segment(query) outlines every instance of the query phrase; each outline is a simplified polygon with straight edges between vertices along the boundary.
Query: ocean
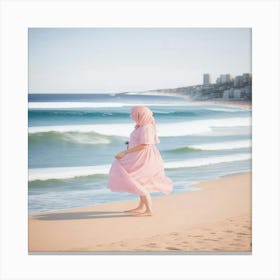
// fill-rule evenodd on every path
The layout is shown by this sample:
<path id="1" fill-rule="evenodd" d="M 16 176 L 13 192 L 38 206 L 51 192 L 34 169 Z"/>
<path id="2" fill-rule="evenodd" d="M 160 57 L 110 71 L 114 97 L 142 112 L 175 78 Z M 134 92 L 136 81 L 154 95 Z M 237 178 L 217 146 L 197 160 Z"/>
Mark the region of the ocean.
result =
<path id="1" fill-rule="evenodd" d="M 157 126 L 157 131 L 160 141 L 157 146 L 164 161 L 165 173 L 174 183 L 173 193 L 201 191 L 191 187 L 192 184 L 219 177 L 251 170 L 251 109 L 219 105 L 200 105 L 190 102 L 186 97 L 159 95 L 144 95 L 131 92 L 114 94 L 28 94 L 28 206 L 29 214 L 99 204 L 117 201 L 139 199 L 133 194 L 122 192 L 113 192 L 106 187 L 108 172 L 115 155 L 119 152 L 126 149 L 125 141 L 129 141 L 129 136 L 135 125 L 129 116 L 132 106 L 139 105 L 147 106 L 153 111 Z M 165 196 L 160 193 L 151 193 L 152 197 Z"/>

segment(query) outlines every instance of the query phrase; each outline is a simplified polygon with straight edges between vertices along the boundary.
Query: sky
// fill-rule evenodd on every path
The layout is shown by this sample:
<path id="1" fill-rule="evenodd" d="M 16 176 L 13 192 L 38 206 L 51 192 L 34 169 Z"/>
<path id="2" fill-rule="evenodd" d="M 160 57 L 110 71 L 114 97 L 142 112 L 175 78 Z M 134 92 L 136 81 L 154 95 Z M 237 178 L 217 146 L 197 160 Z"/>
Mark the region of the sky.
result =
<path id="1" fill-rule="evenodd" d="M 220 74 L 230 74 L 234 77 L 246 73 L 251 73 L 251 28 L 245 28 L 29 28 L 28 35 L 28 65 L 29 93 L 103 93 L 144 91 L 154 89 L 172 88 L 195 85 L 203 83 L 203 73 L 209 73 L 213 84 Z"/>

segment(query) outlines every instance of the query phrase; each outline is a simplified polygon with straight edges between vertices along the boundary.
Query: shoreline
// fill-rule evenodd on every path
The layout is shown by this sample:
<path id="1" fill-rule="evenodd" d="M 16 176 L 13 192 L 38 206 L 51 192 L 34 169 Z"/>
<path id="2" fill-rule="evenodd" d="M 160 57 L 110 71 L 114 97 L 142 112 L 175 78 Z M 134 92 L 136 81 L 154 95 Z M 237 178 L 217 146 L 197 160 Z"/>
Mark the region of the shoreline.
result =
<path id="1" fill-rule="evenodd" d="M 239 107 L 248 109 L 252 109 L 252 103 L 249 101 L 223 101 L 211 100 L 209 101 L 203 101 L 201 102 L 207 104 L 220 105 L 231 106 L 235 107 Z M 196 102 L 195 100 L 194 102 Z"/>
<path id="2" fill-rule="evenodd" d="M 27 215 L 30 216 L 28 217 L 46 214 L 50 214 L 54 213 L 67 211 L 78 210 L 82 208 L 92 207 L 96 207 L 106 205 L 110 205 L 114 203 L 118 203 L 125 202 L 123 203 L 135 201 L 133 202 L 137 203 L 135 202 L 140 200 L 139 199 L 133 199 L 129 200 L 123 200 L 111 202 L 102 203 L 94 205 L 88 205 L 73 207 L 58 209 L 51 210 L 47 211 L 37 212 L 33 212 Z M 244 174 L 250 172 L 248 171 L 240 171 L 242 172 L 231 173 L 217 177 L 216 179 L 208 180 L 201 181 L 189 186 L 191 188 L 196 188 L 196 185 L 206 182 L 222 178 L 230 177 Z M 153 200 L 156 197 L 152 197 Z M 182 193 L 178 193 L 176 195 L 180 194 Z M 185 193 L 189 193 L 191 192 L 187 192 Z M 138 196 L 136 195 L 135 195 L 136 197 Z"/>
<path id="3" fill-rule="evenodd" d="M 220 105 L 232 107 L 237 107 L 251 110 L 252 108 L 252 102 L 248 101 L 241 100 L 237 101 L 231 100 L 233 101 L 227 100 L 229 101 L 223 100 L 207 100 L 201 101 L 197 100 L 193 100 L 189 102 L 198 105 Z"/>
<path id="4" fill-rule="evenodd" d="M 184 98 L 191 103 L 198 105 L 221 105 L 228 106 L 239 107 L 248 109 L 252 109 L 252 101 L 242 100 L 217 100 L 213 99 L 205 100 L 193 100 L 189 97 L 185 95 L 178 93 L 165 93 L 160 92 L 151 94 L 152 95 L 171 96 L 182 97 Z"/>
<path id="5" fill-rule="evenodd" d="M 115 202 L 97 205 L 33 214 L 29 214 L 28 228 L 29 252 L 96 252 L 175 252 L 251 252 L 251 171 L 229 175 L 191 185 L 201 190 L 187 193 L 172 194 L 162 197 L 153 197 L 153 205 L 154 215 L 146 217 L 136 217 L 122 211 L 136 207 L 139 200 Z"/>

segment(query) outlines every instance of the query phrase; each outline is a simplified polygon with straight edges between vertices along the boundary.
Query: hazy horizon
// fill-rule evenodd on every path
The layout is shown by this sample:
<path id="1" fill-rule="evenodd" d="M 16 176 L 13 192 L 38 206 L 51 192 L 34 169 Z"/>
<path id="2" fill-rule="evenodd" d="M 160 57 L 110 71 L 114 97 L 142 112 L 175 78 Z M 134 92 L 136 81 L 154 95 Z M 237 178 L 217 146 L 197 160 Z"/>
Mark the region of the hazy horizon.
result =
<path id="1" fill-rule="evenodd" d="M 221 74 L 230 73 L 233 77 L 245 73 L 251 73 L 251 28 L 246 28 L 29 28 L 29 93 L 80 93 L 93 94 L 129 92 L 182 87 L 202 84 L 203 78 L 203 73 L 209 73 L 211 77 L 211 83 L 215 83 L 217 77 Z"/>

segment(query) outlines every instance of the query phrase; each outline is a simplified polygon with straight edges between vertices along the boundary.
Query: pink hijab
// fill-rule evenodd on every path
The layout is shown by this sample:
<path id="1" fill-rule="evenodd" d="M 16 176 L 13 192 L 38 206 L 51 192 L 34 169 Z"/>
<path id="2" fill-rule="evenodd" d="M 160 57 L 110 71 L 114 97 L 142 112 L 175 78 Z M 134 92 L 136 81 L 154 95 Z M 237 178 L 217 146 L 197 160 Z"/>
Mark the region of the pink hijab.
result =
<path id="1" fill-rule="evenodd" d="M 131 115 L 132 119 L 136 122 L 135 128 L 146 125 L 151 123 L 151 124 L 155 125 L 155 121 L 153 117 L 153 113 L 148 107 L 142 106 L 136 106 L 131 109 Z"/>
<path id="2" fill-rule="evenodd" d="M 147 107 L 143 106 L 133 106 L 131 110 L 131 117 L 136 123 L 135 128 L 149 124 L 152 124 L 155 130 L 156 136 L 157 142 L 158 140 L 158 139 L 156 131 L 156 125 L 155 120 L 153 116 L 153 112 Z"/>

